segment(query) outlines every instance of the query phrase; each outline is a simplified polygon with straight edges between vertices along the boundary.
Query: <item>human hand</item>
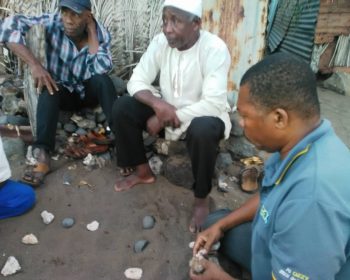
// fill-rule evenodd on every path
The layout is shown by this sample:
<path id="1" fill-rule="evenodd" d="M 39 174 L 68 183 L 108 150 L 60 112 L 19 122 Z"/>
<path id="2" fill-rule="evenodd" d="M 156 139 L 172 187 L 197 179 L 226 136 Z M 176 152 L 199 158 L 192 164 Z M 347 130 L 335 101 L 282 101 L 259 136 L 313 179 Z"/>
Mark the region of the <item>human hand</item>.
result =
<path id="1" fill-rule="evenodd" d="M 233 278 L 220 268 L 219 266 L 212 262 L 205 259 L 203 259 L 200 261 L 204 269 L 204 272 L 200 274 L 195 274 L 191 269 L 189 275 L 191 280 L 234 280 L 234 278 Z"/>
<path id="2" fill-rule="evenodd" d="M 38 95 L 42 92 L 42 88 L 45 86 L 50 94 L 52 95 L 56 92 L 54 91 L 59 91 L 59 89 L 56 83 L 52 78 L 48 71 L 40 64 L 36 64 L 32 66 L 31 67 L 31 72 L 34 80 L 34 84 L 37 90 Z"/>
<path id="3" fill-rule="evenodd" d="M 160 124 L 158 119 L 156 115 L 154 115 L 148 119 L 147 122 L 147 132 L 152 136 L 157 135 L 162 128 L 163 128 Z"/>
<path id="4" fill-rule="evenodd" d="M 179 127 L 181 123 L 176 114 L 176 107 L 164 101 L 159 99 L 153 107 L 153 108 L 161 126 L 161 127 L 170 126 L 174 128 L 178 128 Z"/>
<path id="5" fill-rule="evenodd" d="M 203 231 L 198 234 L 193 248 L 193 255 L 196 255 L 201 249 L 205 249 L 207 251 L 205 252 L 210 252 L 213 244 L 215 243 L 223 236 L 223 232 L 220 227 L 216 224 L 215 224 Z"/>
<path id="6" fill-rule="evenodd" d="M 95 32 L 96 34 L 96 24 L 93 14 L 89 11 L 85 11 L 86 27 L 88 34 L 90 33 L 88 32 Z"/>

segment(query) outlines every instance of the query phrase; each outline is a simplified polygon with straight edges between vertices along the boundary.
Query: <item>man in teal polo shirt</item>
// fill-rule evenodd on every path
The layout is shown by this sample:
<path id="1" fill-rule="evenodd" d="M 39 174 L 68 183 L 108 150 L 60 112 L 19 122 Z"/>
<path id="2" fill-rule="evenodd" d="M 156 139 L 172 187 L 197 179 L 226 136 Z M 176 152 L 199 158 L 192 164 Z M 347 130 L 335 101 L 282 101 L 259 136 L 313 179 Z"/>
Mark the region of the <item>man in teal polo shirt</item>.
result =
<path id="1" fill-rule="evenodd" d="M 350 280 L 350 151 L 335 134 L 329 121 L 320 118 L 320 107 L 316 87 L 316 80 L 309 66 L 303 62 L 286 54 L 274 54 L 266 58 L 248 70 L 242 78 L 237 107 L 241 117 L 241 124 L 248 139 L 260 149 L 272 153 L 265 165 L 265 174 L 260 193 L 251 198 L 241 207 L 234 211 L 222 210 L 210 215 L 207 222 L 210 227 L 198 235 L 194 249 L 194 254 L 203 248 L 208 250 L 214 242 L 221 239 L 221 250 L 232 260 L 251 270 L 253 279 L 327 280 L 332 279 Z M 228 274 L 212 263 L 203 261 L 206 271 L 199 276 L 190 272 L 191 279 L 232 279 Z"/>

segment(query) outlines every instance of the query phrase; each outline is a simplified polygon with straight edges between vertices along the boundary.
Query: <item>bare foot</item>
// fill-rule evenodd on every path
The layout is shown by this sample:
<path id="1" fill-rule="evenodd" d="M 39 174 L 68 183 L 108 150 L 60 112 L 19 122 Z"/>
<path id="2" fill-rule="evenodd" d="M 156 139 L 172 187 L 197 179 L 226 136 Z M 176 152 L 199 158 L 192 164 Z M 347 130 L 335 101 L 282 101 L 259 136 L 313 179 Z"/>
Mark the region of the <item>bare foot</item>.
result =
<path id="1" fill-rule="evenodd" d="M 189 228 L 190 233 L 196 233 L 201 231 L 202 230 L 202 226 L 209 213 L 209 197 L 203 199 L 197 198 L 195 198 L 194 205 L 193 214 Z"/>
<path id="2" fill-rule="evenodd" d="M 147 163 L 137 166 L 135 172 L 131 174 L 128 176 L 117 179 L 117 180 L 114 186 L 115 191 L 119 192 L 121 191 L 125 191 L 130 189 L 134 186 L 138 184 L 149 184 L 154 183 L 156 179 L 149 166 L 148 163 Z"/>

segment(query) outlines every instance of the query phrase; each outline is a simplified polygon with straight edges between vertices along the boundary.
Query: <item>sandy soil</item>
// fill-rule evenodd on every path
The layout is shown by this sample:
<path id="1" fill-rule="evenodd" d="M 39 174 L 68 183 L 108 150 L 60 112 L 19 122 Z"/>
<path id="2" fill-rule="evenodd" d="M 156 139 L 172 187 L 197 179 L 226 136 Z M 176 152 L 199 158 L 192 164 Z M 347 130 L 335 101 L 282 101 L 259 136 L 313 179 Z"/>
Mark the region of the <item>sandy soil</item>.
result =
<path id="1" fill-rule="evenodd" d="M 193 196 L 190 190 L 170 184 L 165 178 L 160 176 L 154 184 L 138 186 L 126 192 L 118 193 L 113 190 L 113 184 L 117 174 L 114 162 L 101 169 L 87 170 L 80 161 L 62 160 L 54 162 L 53 171 L 47 178 L 45 185 L 37 189 L 37 204 L 31 211 L 23 216 L 0 221 L 0 267 L 4 265 L 8 256 L 13 255 L 18 259 L 23 271 L 9 278 L 14 279 L 56 280 L 61 279 L 126 279 L 123 272 L 130 267 L 141 267 L 144 273 L 142 280 L 180 279 L 188 279 L 188 263 L 192 253 L 187 244 L 195 238 L 189 233 L 188 228 Z M 235 207 L 243 202 L 248 197 L 237 189 L 228 194 L 219 193 L 215 188 L 212 192 L 212 208 Z M 15 157 L 15 161 L 10 159 L 15 179 L 19 178 L 24 167 L 24 159 Z M 142 229 L 142 218 L 147 215 L 153 215 L 157 221 L 154 229 L 146 230 Z M 32 232 L 39 238 L 39 244 L 30 246 L 21 243 L 22 236 Z M 142 253 L 134 253 L 133 248 L 134 242 L 144 238 L 150 242 Z M 56 215 L 52 224 L 46 225 L 42 222 L 40 214 L 44 209 Z M 74 218 L 76 223 L 72 228 L 66 229 L 61 226 L 61 221 L 68 216 Z M 95 220 L 100 223 L 100 228 L 95 232 L 87 231 L 86 225 Z M 77 187 L 82 179 L 94 187 Z M 63 185 L 63 178 L 71 177 L 71 186 Z M 74 163 L 78 167 L 74 170 L 68 170 Z M 0 274 L 0 279 L 5 278 Z"/>

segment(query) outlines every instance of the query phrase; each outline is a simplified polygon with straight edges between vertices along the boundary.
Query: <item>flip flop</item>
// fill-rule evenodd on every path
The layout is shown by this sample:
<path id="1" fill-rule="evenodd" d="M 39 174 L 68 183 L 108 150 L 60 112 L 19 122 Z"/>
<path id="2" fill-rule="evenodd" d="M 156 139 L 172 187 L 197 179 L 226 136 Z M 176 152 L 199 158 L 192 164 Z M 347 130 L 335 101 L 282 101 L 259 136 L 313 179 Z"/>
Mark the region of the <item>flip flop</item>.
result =
<path id="1" fill-rule="evenodd" d="M 75 145 L 73 144 L 67 145 L 66 150 L 65 148 L 64 154 L 69 157 L 76 159 L 81 159 L 85 157 L 89 154 L 99 154 L 104 153 L 109 149 L 109 145 L 98 145 L 94 143 L 83 143 L 85 144 L 80 143 Z"/>
<path id="2" fill-rule="evenodd" d="M 87 138 L 92 142 L 98 145 L 109 145 L 113 144 L 114 140 L 110 138 L 109 138 L 102 134 L 94 131 L 90 131 L 87 135 Z"/>
<path id="3" fill-rule="evenodd" d="M 249 193 L 251 194 L 256 192 L 259 188 L 259 183 L 258 181 L 261 174 L 261 169 L 259 166 L 255 165 L 251 165 L 244 168 L 240 173 L 240 185 L 239 183 L 240 189 L 244 192 Z"/>
<path id="4" fill-rule="evenodd" d="M 119 171 L 120 175 L 124 177 L 126 177 L 132 174 L 135 170 L 135 168 L 131 167 L 121 167 Z"/>

